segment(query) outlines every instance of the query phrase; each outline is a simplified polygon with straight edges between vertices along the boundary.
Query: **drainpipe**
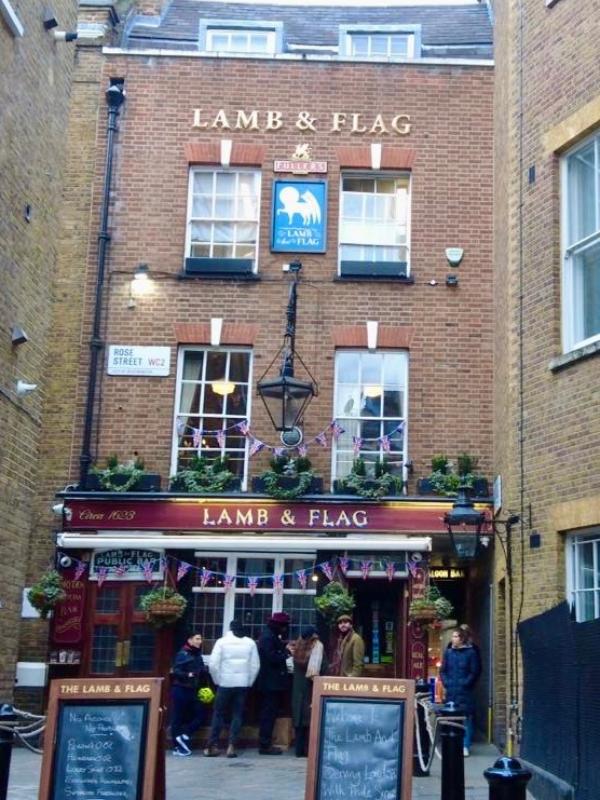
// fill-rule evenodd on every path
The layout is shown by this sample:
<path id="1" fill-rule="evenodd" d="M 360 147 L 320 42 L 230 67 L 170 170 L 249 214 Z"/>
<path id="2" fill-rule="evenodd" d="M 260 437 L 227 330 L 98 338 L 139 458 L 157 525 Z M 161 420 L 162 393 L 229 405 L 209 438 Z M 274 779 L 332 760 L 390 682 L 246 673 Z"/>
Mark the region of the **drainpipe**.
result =
<path id="1" fill-rule="evenodd" d="M 114 84 L 109 87 L 105 94 L 108 107 L 107 146 L 100 230 L 98 236 L 97 272 L 92 335 L 90 341 L 90 362 L 80 462 L 80 472 L 79 487 L 84 488 L 92 459 L 91 450 L 91 443 L 99 357 L 104 345 L 101 334 L 102 303 L 104 287 L 104 281 L 108 244 L 111 238 L 108 229 L 109 202 L 112 173 L 115 136 L 117 132 L 117 119 L 120 108 L 125 99 L 125 92 L 122 84 Z"/>

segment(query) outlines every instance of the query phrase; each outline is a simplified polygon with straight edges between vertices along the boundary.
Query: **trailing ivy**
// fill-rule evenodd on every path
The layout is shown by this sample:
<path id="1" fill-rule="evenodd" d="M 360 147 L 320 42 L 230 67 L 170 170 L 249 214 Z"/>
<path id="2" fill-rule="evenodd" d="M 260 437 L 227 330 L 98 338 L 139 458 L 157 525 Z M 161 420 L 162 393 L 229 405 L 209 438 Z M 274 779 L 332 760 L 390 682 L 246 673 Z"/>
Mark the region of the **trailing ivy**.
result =
<path id="1" fill-rule="evenodd" d="M 108 456 L 106 468 L 92 467 L 91 473 L 98 476 L 101 486 L 108 491 L 117 492 L 126 492 L 136 488 L 139 483 L 141 478 L 146 474 L 143 460 L 139 457 L 132 461 L 125 463 L 120 463 L 116 455 Z M 115 477 L 124 477 L 128 476 L 125 482 L 114 483 Z"/>
<path id="2" fill-rule="evenodd" d="M 275 499 L 286 500 L 291 500 L 305 494 L 309 491 L 316 476 L 309 459 L 305 457 L 290 458 L 286 456 L 277 456 L 270 460 L 270 469 L 265 471 L 260 477 L 267 494 Z"/>
<path id="3" fill-rule="evenodd" d="M 191 463 L 189 468 L 178 472 L 171 480 L 171 489 L 185 491 L 191 493 L 215 494 L 224 492 L 236 477 L 228 468 L 228 462 L 226 458 L 221 458 L 211 462 L 201 457 L 195 457 Z"/>
<path id="4" fill-rule="evenodd" d="M 374 476 L 368 476 L 364 458 L 356 458 L 350 474 L 339 480 L 340 489 L 351 494 L 355 494 L 366 499 L 378 499 L 385 496 L 401 493 L 402 483 L 401 479 L 391 474 L 389 463 L 385 458 L 375 463 Z"/>

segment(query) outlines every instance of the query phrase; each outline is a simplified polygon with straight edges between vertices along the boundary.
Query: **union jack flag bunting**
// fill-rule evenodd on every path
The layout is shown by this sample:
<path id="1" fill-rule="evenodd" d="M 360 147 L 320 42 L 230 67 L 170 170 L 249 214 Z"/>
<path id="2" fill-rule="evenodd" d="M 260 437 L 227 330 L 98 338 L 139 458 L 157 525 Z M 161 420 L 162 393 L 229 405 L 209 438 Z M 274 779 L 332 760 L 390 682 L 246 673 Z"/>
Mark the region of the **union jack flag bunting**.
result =
<path id="1" fill-rule="evenodd" d="M 216 433 L 216 437 L 219 448 L 224 448 L 225 444 L 225 439 L 226 439 L 224 430 L 218 430 Z"/>
<path id="2" fill-rule="evenodd" d="M 273 588 L 275 592 L 283 592 L 283 574 L 274 574 L 272 579 L 273 581 Z"/>
<path id="3" fill-rule="evenodd" d="M 359 455 L 363 443 L 363 439 L 360 437 L 354 436 L 352 437 L 353 445 L 353 452 L 356 457 Z"/>
<path id="4" fill-rule="evenodd" d="M 78 561 L 75 569 L 74 576 L 74 580 L 77 581 L 80 579 L 85 572 L 87 568 L 87 564 L 82 561 Z"/>
<path id="5" fill-rule="evenodd" d="M 225 593 L 229 592 L 233 587 L 236 579 L 236 575 L 225 575 L 223 584 Z"/>
<path id="6" fill-rule="evenodd" d="M 146 558 L 141 564 L 144 577 L 147 583 L 152 583 L 153 579 L 153 573 L 152 562 Z"/>
<path id="7" fill-rule="evenodd" d="M 177 583 L 184 577 L 191 568 L 191 565 L 185 562 L 180 562 L 178 566 L 176 578 Z"/>
<path id="8" fill-rule="evenodd" d="M 258 586 L 258 578 L 254 576 L 249 576 L 247 579 L 247 583 L 250 595 L 253 597 L 256 593 Z"/>
<path id="9" fill-rule="evenodd" d="M 373 562 L 369 560 L 362 560 L 360 566 L 363 580 L 367 579 L 371 570 L 373 566 Z"/>
<path id="10" fill-rule="evenodd" d="M 305 457 L 306 456 L 308 451 L 306 445 L 305 446 L 304 444 L 297 447 L 298 452 L 301 457 Z"/>
<path id="11" fill-rule="evenodd" d="M 103 584 L 106 580 L 108 576 L 108 567 L 101 567 L 98 569 L 97 578 L 98 588 L 101 588 Z"/>
<path id="12" fill-rule="evenodd" d="M 243 420 L 235 426 L 239 430 L 242 435 L 247 436 L 249 431 L 249 425 L 247 421 L 248 420 Z"/>
<path id="13" fill-rule="evenodd" d="M 322 447 L 327 448 L 328 444 L 328 441 L 325 432 L 321 432 L 315 436 L 315 442 L 322 446 Z"/>
<path id="14" fill-rule="evenodd" d="M 306 590 L 307 586 L 307 575 L 305 569 L 301 569 L 296 571 L 296 575 L 300 586 L 302 590 Z"/>
<path id="15" fill-rule="evenodd" d="M 194 447 L 198 448 L 200 446 L 202 437 L 202 433 L 200 429 L 194 428 L 193 429 L 193 433 L 192 440 Z"/>
<path id="16" fill-rule="evenodd" d="M 335 420 L 331 424 L 331 429 L 333 438 L 337 441 L 342 434 L 345 433 L 345 429 Z"/>
<path id="17" fill-rule="evenodd" d="M 385 571 L 389 581 L 391 582 L 394 577 L 396 569 L 396 564 L 392 561 L 388 561 L 385 567 Z"/>
<path id="18" fill-rule="evenodd" d="M 320 564 L 319 563 L 319 567 L 328 580 L 332 582 L 334 572 L 333 568 L 330 562 L 324 562 Z"/>
<path id="19" fill-rule="evenodd" d="M 346 575 L 349 568 L 350 561 L 349 558 L 345 557 L 340 557 L 338 558 L 338 562 L 341 572 L 345 575 Z"/>
<path id="20" fill-rule="evenodd" d="M 212 572 L 206 568 L 202 568 L 200 579 L 200 588 L 205 589 L 212 576 Z"/>
<path id="21" fill-rule="evenodd" d="M 258 439 L 254 438 L 250 444 L 249 453 L 250 458 L 255 455 L 261 451 L 266 445 Z"/>

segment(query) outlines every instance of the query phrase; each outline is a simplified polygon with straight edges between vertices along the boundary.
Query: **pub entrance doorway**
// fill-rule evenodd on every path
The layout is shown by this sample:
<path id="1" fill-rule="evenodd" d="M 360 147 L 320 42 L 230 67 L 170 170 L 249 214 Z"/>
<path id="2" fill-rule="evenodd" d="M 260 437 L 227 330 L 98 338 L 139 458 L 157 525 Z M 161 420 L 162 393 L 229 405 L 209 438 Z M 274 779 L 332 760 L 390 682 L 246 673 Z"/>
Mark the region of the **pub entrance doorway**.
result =
<path id="1" fill-rule="evenodd" d="M 365 644 L 365 676 L 383 678 L 405 678 L 405 646 L 406 632 L 404 607 L 405 603 L 404 592 L 406 584 L 404 580 L 370 579 L 350 579 L 349 589 L 356 599 L 356 605 L 354 613 L 355 628 L 363 637 Z"/>

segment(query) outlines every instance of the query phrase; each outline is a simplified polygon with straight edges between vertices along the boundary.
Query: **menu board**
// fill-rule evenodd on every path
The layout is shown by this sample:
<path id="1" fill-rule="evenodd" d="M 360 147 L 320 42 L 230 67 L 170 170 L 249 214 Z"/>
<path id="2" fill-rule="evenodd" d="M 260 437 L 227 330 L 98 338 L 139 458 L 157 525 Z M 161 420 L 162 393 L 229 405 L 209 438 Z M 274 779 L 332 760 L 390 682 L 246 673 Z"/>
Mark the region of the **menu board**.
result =
<path id="1" fill-rule="evenodd" d="M 404 714 L 404 702 L 373 701 L 357 699 L 346 700 L 329 698 L 324 701 L 321 722 L 321 743 L 316 796 L 319 800 L 335 800 L 339 798 L 371 798 L 381 800 L 397 800 L 401 790 L 402 737 Z"/>
<path id="2" fill-rule="evenodd" d="M 307 779 L 305 800 L 411 800 L 413 730 L 414 724 L 414 681 L 390 679 L 321 677 L 314 679 Z"/>
<path id="3" fill-rule="evenodd" d="M 157 800 L 164 796 L 164 771 L 159 767 L 163 757 L 164 742 L 161 733 L 161 720 L 165 718 L 160 706 L 162 678 L 92 679 L 54 680 L 51 684 L 47 719 L 46 740 L 43 756 L 39 800 Z"/>
<path id="4" fill-rule="evenodd" d="M 53 771 L 52 800 L 62 800 L 66 797 L 77 800 L 136 800 L 140 797 L 140 790 L 147 725 L 147 702 L 126 704 L 112 703 L 92 704 L 70 703 L 60 705 Z"/>

